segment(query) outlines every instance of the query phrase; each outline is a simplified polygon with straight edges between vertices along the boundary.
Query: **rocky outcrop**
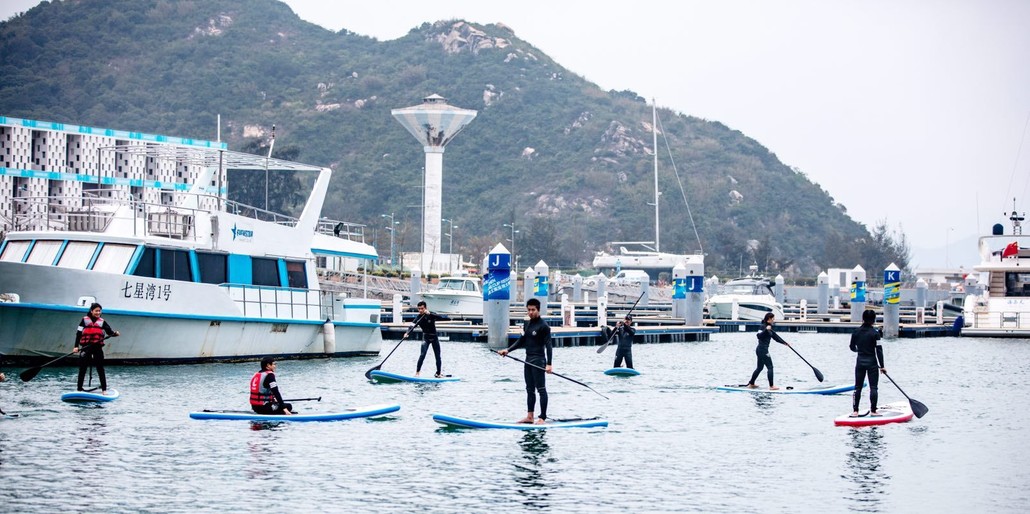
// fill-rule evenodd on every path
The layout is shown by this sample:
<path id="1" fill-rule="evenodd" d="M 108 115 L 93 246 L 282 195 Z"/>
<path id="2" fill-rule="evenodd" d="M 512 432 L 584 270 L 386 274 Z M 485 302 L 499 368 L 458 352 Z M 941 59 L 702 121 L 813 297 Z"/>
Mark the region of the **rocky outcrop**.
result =
<path id="1" fill-rule="evenodd" d="M 477 54 L 481 51 L 491 49 L 503 49 L 512 46 L 511 42 L 504 38 L 489 36 L 483 31 L 463 21 L 450 21 L 446 22 L 438 22 L 432 26 L 440 31 L 430 37 L 442 46 L 447 53 L 455 54 L 468 51 L 473 54 Z"/>

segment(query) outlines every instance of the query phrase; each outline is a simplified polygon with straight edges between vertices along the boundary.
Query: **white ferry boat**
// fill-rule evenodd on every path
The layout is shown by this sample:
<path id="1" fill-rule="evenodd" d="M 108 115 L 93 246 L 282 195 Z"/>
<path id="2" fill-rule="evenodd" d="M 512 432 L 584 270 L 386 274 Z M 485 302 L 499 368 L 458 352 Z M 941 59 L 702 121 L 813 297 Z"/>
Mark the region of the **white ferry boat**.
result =
<path id="1" fill-rule="evenodd" d="M 994 224 L 992 235 L 980 237 L 979 242 L 980 264 L 973 268 L 978 275 L 980 294 L 968 294 L 963 303 L 964 326 L 961 330 L 961 336 L 1014 337 L 1030 337 L 1030 236 L 1022 234 L 1023 217 L 1014 209 L 1009 218 L 1012 225 L 1012 234 L 1005 234 L 1002 224 Z"/>
<path id="2" fill-rule="evenodd" d="M 141 363 L 247 360 L 270 356 L 281 358 L 376 355 L 382 345 L 379 301 L 349 298 L 320 288 L 315 259 L 323 256 L 336 262 L 377 258 L 373 248 L 320 217 L 332 170 L 229 151 L 201 151 L 190 147 L 176 156 L 206 170 L 188 193 L 178 193 L 172 205 L 110 199 L 77 199 L 74 209 L 56 197 L 17 198 L 16 229 L 6 234 L 0 246 L 0 351 L 7 360 L 34 361 L 61 355 L 71 351 L 75 327 L 92 301 L 102 304 L 105 317 L 122 335 L 108 343 L 105 352 L 110 361 Z M 216 169 L 287 170 L 311 171 L 318 175 L 300 218 L 289 218 L 203 194 Z M 168 152 L 168 147 L 135 146 L 117 149 L 121 152 Z"/>

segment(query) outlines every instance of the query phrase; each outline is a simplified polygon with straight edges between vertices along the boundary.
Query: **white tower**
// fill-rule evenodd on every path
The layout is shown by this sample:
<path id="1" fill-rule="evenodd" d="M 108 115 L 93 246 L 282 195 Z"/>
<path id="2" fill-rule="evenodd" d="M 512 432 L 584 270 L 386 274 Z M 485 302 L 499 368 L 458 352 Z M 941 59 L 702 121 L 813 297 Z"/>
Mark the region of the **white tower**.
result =
<path id="1" fill-rule="evenodd" d="M 423 241 L 421 263 L 421 269 L 426 272 L 432 272 L 433 264 L 444 265 L 444 259 L 438 257 L 441 253 L 442 185 L 443 159 L 444 147 L 469 123 L 476 117 L 477 111 L 458 108 L 447 104 L 446 99 L 434 93 L 424 99 L 421 105 L 392 110 L 391 114 L 418 140 L 423 144 L 425 155 L 425 185 L 423 205 Z"/>

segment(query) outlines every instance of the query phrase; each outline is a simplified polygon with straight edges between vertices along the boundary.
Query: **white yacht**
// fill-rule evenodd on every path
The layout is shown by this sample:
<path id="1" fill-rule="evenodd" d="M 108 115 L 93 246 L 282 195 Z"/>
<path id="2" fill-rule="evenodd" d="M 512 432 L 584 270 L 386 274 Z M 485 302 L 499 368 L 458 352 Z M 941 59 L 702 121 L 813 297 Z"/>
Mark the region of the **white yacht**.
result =
<path id="1" fill-rule="evenodd" d="M 778 320 L 783 320 L 783 307 L 776 300 L 771 289 L 769 279 L 757 275 L 757 265 L 750 265 L 748 276 L 729 281 L 721 286 L 719 293 L 712 296 L 704 303 L 711 319 L 729 319 L 738 320 L 761 321 L 767 313 L 772 312 Z"/>
<path id="2" fill-rule="evenodd" d="M 443 277 L 436 288 L 422 293 L 423 298 L 429 311 L 442 314 L 462 314 L 483 315 L 483 293 L 479 277 L 465 277 Z"/>
<path id="3" fill-rule="evenodd" d="M 378 354 L 382 343 L 379 301 L 347 297 L 320 289 L 315 258 L 352 261 L 376 258 L 376 251 L 336 223 L 319 219 L 332 170 L 222 150 L 183 149 L 171 158 L 168 146 L 132 145 L 113 151 L 145 153 L 147 159 L 173 159 L 204 170 L 190 191 L 174 192 L 175 201 L 152 204 L 132 199 L 93 198 L 18 197 L 16 229 L 6 234 L 0 247 L 0 352 L 9 360 L 39 360 L 69 353 L 76 325 L 92 302 L 100 302 L 105 317 L 122 335 L 110 341 L 104 352 L 111 361 L 143 363 L 249 360 L 269 356 L 289 358 Z M 204 194 L 214 173 L 225 169 L 296 170 L 318 173 L 300 218 L 291 218 L 227 201 L 220 195 Z"/>
<path id="4" fill-rule="evenodd" d="M 1005 234 L 1002 224 L 994 225 L 992 235 L 980 237 L 979 242 L 980 264 L 974 267 L 978 282 L 976 287 L 979 291 L 968 292 L 963 305 L 964 326 L 961 330 L 961 336 L 1020 337 L 1030 337 L 1030 236 L 1022 234 L 1022 223 L 1025 218 L 1014 209 L 1009 218 L 1012 225 L 1012 234 Z"/>

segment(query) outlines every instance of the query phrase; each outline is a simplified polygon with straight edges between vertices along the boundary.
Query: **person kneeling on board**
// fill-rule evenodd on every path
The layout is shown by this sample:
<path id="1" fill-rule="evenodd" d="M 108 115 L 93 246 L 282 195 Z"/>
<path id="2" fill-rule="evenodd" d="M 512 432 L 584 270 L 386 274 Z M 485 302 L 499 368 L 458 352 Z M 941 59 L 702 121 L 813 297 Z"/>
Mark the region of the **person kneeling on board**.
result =
<path id="1" fill-rule="evenodd" d="M 527 417 L 517 422 L 529 424 L 534 423 L 534 413 L 537 393 L 539 395 L 541 411 L 536 424 L 543 424 L 547 418 L 548 396 L 545 383 L 546 373 L 552 373 L 552 345 L 550 335 L 550 328 L 540 316 L 540 300 L 531 297 L 526 304 L 529 320 L 524 322 L 522 336 L 509 347 L 498 352 L 501 356 L 505 356 L 512 350 L 522 347 L 526 348 L 526 358 L 524 368 L 524 376 L 527 394 Z"/>
<path id="2" fill-rule="evenodd" d="M 250 403 L 254 412 L 260 414 L 278 415 L 283 414 L 288 415 L 292 414 L 292 404 L 285 403 L 278 388 L 274 372 L 276 367 L 276 362 L 271 358 L 264 358 L 261 362 L 261 370 L 254 374 L 250 382 Z"/>
<path id="3" fill-rule="evenodd" d="M 878 342 L 882 337 L 882 332 L 873 326 L 876 319 L 876 313 L 871 310 L 865 310 L 862 315 L 863 323 L 852 335 L 850 341 L 850 349 L 858 354 L 855 369 L 855 387 L 853 395 L 853 410 L 852 417 L 857 417 L 862 390 L 867 376 L 868 376 L 870 402 L 870 414 L 874 416 L 880 415 L 877 410 L 878 390 L 878 367 L 880 373 L 886 373 L 882 347 Z"/>

